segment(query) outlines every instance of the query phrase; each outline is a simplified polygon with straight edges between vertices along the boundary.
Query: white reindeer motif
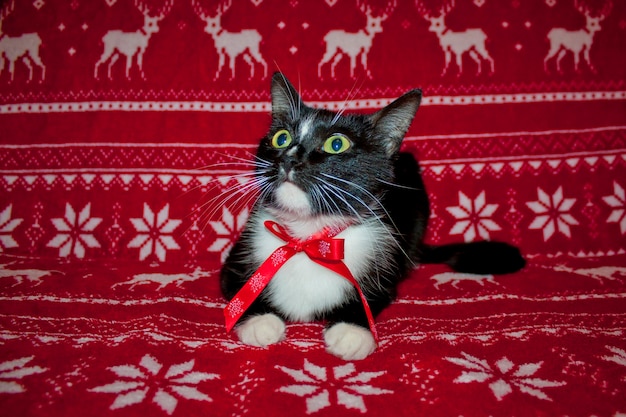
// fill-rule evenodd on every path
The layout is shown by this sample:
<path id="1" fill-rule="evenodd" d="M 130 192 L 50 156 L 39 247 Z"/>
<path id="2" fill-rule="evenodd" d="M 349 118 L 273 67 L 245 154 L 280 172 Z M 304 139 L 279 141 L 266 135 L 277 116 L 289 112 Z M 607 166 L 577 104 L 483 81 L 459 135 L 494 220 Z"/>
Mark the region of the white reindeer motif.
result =
<path id="1" fill-rule="evenodd" d="M 159 31 L 158 23 L 168 14 L 171 9 L 174 0 L 167 0 L 164 6 L 156 16 L 152 16 L 148 7 L 140 0 L 134 0 L 135 7 L 144 15 L 144 24 L 142 28 L 134 32 L 124 32 L 120 30 L 110 30 L 103 36 L 102 41 L 104 45 L 104 50 L 94 69 L 94 77 L 98 80 L 98 71 L 100 66 L 109 60 L 108 71 L 108 78 L 112 79 L 111 71 L 112 67 L 117 61 L 122 54 L 126 57 L 126 65 L 125 72 L 126 78 L 130 80 L 130 72 L 134 58 L 136 57 L 136 63 L 142 79 L 146 78 L 143 69 L 143 57 L 149 43 L 151 36 Z"/>
<path id="2" fill-rule="evenodd" d="M 463 56 L 466 52 L 477 65 L 477 69 L 476 76 L 482 72 L 482 60 L 488 61 L 490 68 L 490 73 L 493 74 L 494 70 L 494 62 L 487 50 L 485 44 L 488 36 L 480 29 L 476 28 L 466 29 L 465 31 L 457 32 L 448 29 L 445 23 L 446 14 L 454 8 L 454 0 L 449 1 L 440 7 L 438 16 L 432 15 L 420 1 L 416 0 L 415 4 L 419 14 L 431 23 L 428 30 L 436 34 L 439 40 L 440 45 L 445 55 L 445 64 L 442 75 L 446 74 L 448 70 L 454 53 L 456 63 L 459 70 L 456 77 L 461 75 L 463 71 Z"/>
<path id="3" fill-rule="evenodd" d="M 372 45 L 375 36 L 383 31 L 382 24 L 388 18 L 395 8 L 397 4 L 397 0 L 391 2 L 380 16 L 374 16 L 371 6 L 363 4 L 362 0 L 357 0 L 357 5 L 360 11 L 366 15 L 366 24 L 364 28 L 355 33 L 342 30 L 332 30 L 327 33 L 324 38 L 326 45 L 326 50 L 324 55 L 318 65 L 318 77 L 322 79 L 322 67 L 326 64 L 332 61 L 331 66 L 331 78 L 336 79 L 335 68 L 344 55 L 350 58 L 350 76 L 354 78 L 357 60 L 360 54 L 361 60 L 361 64 L 366 73 L 367 77 L 371 79 L 372 75 L 368 67 L 367 57 Z"/>
<path id="4" fill-rule="evenodd" d="M 563 265 L 556 265 L 553 270 L 560 272 L 566 272 L 575 274 L 593 279 L 603 284 L 605 279 L 615 281 L 619 279 L 618 277 L 626 277 L 626 267 L 614 266 L 604 266 L 592 268 L 574 268 Z"/>
<path id="5" fill-rule="evenodd" d="M 495 285 L 499 285 L 494 279 L 494 275 L 482 275 L 465 273 L 453 272 L 445 272 L 443 273 L 435 274 L 430 278 L 435 282 L 434 286 L 438 289 L 443 284 L 450 283 L 453 287 L 458 289 L 458 283 L 465 281 L 476 282 L 483 286 L 485 281 Z"/>
<path id="6" fill-rule="evenodd" d="M 55 273 L 61 273 L 57 271 L 46 270 L 32 269 L 5 269 L 6 265 L 7 266 L 11 264 L 0 264 L 0 279 L 5 278 L 11 278 L 16 281 L 13 286 L 19 285 L 25 280 L 31 283 L 35 286 L 41 284 L 43 277 L 49 276 Z"/>
<path id="7" fill-rule="evenodd" d="M 113 285 L 112 288 L 123 285 L 128 285 L 130 290 L 139 285 L 143 285 L 152 283 L 159 284 L 156 290 L 160 290 L 171 284 L 175 284 L 179 288 L 184 282 L 192 282 L 204 277 L 210 277 L 213 272 L 205 271 L 197 267 L 191 274 L 177 273 L 179 274 L 147 273 L 137 274 L 130 280 L 118 283 Z"/>
<path id="8" fill-rule="evenodd" d="M 550 49 L 544 60 L 544 70 L 548 73 L 548 61 L 556 56 L 556 67 L 558 72 L 562 74 L 561 61 L 568 52 L 572 52 L 574 60 L 574 68 L 578 73 L 581 56 L 592 72 L 597 72 L 590 59 L 590 50 L 592 46 L 595 33 L 601 30 L 600 22 L 602 22 L 610 12 L 612 8 L 612 1 L 608 0 L 596 16 L 592 16 L 591 12 L 587 5 L 581 5 L 579 1 L 575 0 L 574 4 L 576 9 L 585 16 L 586 20 L 585 27 L 579 30 L 573 31 L 567 30 L 563 28 L 554 28 L 548 33 L 547 37 L 550 43 Z"/>
<path id="9" fill-rule="evenodd" d="M 39 82 L 42 82 L 45 78 L 45 67 L 39 55 L 39 49 L 42 43 L 41 39 L 37 33 L 26 33 L 19 36 L 11 37 L 5 34 L 2 30 L 2 24 L 4 20 L 14 9 L 15 1 L 11 0 L 10 2 L 6 3 L 0 12 L 0 75 L 5 67 L 5 59 L 8 60 L 9 66 L 10 82 L 14 82 L 15 63 L 20 58 L 29 70 L 29 76 L 27 82 L 33 81 L 33 68 L 31 62 L 41 68 L 41 76 Z"/>
<path id="10" fill-rule="evenodd" d="M 237 57 L 241 55 L 250 68 L 250 74 L 249 79 L 253 79 L 255 72 L 255 61 L 263 67 L 263 77 L 267 78 L 267 64 L 263 58 L 259 50 L 262 37 L 259 32 L 253 29 L 245 29 L 238 32 L 231 32 L 222 28 L 221 19 L 223 14 L 229 9 L 232 4 L 232 0 L 228 0 L 219 4 L 215 17 L 210 16 L 196 0 L 192 0 L 192 5 L 195 12 L 206 24 L 204 31 L 213 38 L 215 46 L 219 59 L 218 67 L 214 79 L 217 80 L 224 66 L 227 56 L 229 61 L 230 75 L 231 80 L 235 78 L 235 66 Z"/>

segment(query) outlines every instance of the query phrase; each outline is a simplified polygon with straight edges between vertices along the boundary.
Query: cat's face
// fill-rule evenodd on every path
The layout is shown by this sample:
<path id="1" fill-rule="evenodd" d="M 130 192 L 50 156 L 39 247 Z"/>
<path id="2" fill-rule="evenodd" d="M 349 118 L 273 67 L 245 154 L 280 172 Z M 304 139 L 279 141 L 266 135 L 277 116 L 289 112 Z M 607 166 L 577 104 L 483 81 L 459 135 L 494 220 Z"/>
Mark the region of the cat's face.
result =
<path id="1" fill-rule="evenodd" d="M 275 74 L 272 83 L 272 124 L 266 137 L 262 139 L 257 152 L 257 175 L 262 191 L 262 202 L 267 208 L 293 216 L 307 217 L 319 215 L 333 215 L 365 218 L 381 212 L 380 200 L 388 184 L 393 181 L 393 160 L 418 106 L 422 94 L 415 90 L 373 115 L 345 115 L 304 105 L 295 89 L 281 74 Z"/>

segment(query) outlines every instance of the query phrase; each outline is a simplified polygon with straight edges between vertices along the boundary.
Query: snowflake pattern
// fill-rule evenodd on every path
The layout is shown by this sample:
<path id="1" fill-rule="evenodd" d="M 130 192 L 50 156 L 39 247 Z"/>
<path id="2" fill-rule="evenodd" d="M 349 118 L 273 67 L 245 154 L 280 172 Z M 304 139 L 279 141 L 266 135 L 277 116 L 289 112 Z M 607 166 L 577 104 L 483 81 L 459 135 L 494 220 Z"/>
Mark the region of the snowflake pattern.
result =
<path id="1" fill-rule="evenodd" d="M 274 252 L 270 257 L 271 262 L 274 267 L 280 266 L 286 262 L 286 251 L 282 248 L 280 248 Z"/>
<path id="2" fill-rule="evenodd" d="M 26 391 L 25 387 L 16 381 L 28 376 L 45 372 L 48 369 L 37 366 L 25 366 L 33 360 L 34 356 L 30 356 L 14 360 L 7 361 L 0 363 L 0 393 L 10 394 L 21 393 Z"/>
<path id="3" fill-rule="evenodd" d="M 559 187 L 552 196 L 549 195 L 539 187 L 538 190 L 538 200 L 526 203 L 529 208 L 537 215 L 529 227 L 529 229 L 537 230 L 542 229 L 544 241 L 548 241 L 553 236 L 557 230 L 566 237 L 571 238 L 571 233 L 570 226 L 580 224 L 569 212 L 577 200 L 574 198 L 564 198 L 562 187 Z"/>
<path id="4" fill-rule="evenodd" d="M 319 244 L 318 250 L 322 257 L 325 257 L 331 252 L 330 247 L 331 246 L 329 242 L 325 241 L 320 241 Z"/>
<path id="5" fill-rule="evenodd" d="M 169 415 L 174 412 L 180 399 L 210 402 L 214 400 L 196 388 L 199 383 L 220 378 L 217 374 L 193 371 L 196 361 L 192 360 L 179 364 L 171 365 L 166 371 L 163 365 L 147 353 L 140 361 L 139 366 L 131 365 L 122 365 L 107 368 L 120 378 L 112 383 L 90 389 L 91 392 L 110 394 L 118 394 L 109 409 L 114 410 L 142 403 L 149 399 Z"/>
<path id="6" fill-rule="evenodd" d="M 167 250 L 181 249 L 172 235 L 175 229 L 181 224 L 182 220 L 169 218 L 169 205 L 165 205 L 156 215 L 148 204 L 144 204 L 143 218 L 131 218 L 130 220 L 138 233 L 128 244 L 128 248 L 139 248 L 139 260 L 144 260 L 152 254 L 156 256 L 159 261 L 164 262 L 166 258 L 166 254 Z"/>
<path id="7" fill-rule="evenodd" d="M 265 282 L 265 276 L 259 273 L 255 273 L 249 280 L 250 288 L 256 293 L 260 292 L 264 287 Z"/>
<path id="8" fill-rule="evenodd" d="M 498 208 L 498 204 L 486 204 L 486 194 L 483 190 L 474 200 L 471 199 L 463 193 L 459 191 L 459 206 L 446 207 L 446 210 L 457 220 L 450 232 L 451 235 L 463 235 L 465 241 L 468 242 L 472 241 L 479 237 L 486 240 L 490 238 L 489 232 L 502 230 L 496 222 L 490 218 Z"/>
<path id="9" fill-rule="evenodd" d="M 89 203 L 77 214 L 74 208 L 67 202 L 65 212 L 65 217 L 51 219 L 58 233 L 46 246 L 59 249 L 59 256 L 63 257 L 67 257 L 72 254 L 77 258 L 81 259 L 85 257 L 86 248 L 99 248 L 101 247 L 98 241 L 92 233 L 98 225 L 102 222 L 102 218 L 91 217 L 90 211 L 91 205 Z"/>
<path id="10" fill-rule="evenodd" d="M 209 223 L 217 235 L 216 238 L 208 249 L 211 252 L 219 252 L 221 261 L 223 263 L 235 242 L 249 215 L 249 211 L 247 208 L 242 209 L 236 218 L 225 206 L 222 211 L 222 217 L 220 221 L 210 221 Z"/>
<path id="11" fill-rule="evenodd" d="M 19 246 L 12 236 L 12 232 L 20 225 L 23 219 L 12 219 L 12 205 L 8 205 L 0 214 L 0 252 L 1 252 L 7 249 L 14 248 Z"/>
<path id="12" fill-rule="evenodd" d="M 616 182 L 613 183 L 614 189 L 614 194 L 612 195 L 603 197 L 603 201 L 612 208 L 612 210 L 607 221 L 609 223 L 619 223 L 621 234 L 626 234 L 626 191 Z"/>
<path id="13" fill-rule="evenodd" d="M 332 405 L 334 401 L 347 409 L 354 409 L 366 414 L 367 410 L 364 400 L 364 396 L 392 394 L 392 391 L 375 387 L 369 384 L 370 381 L 385 374 L 385 371 L 373 372 L 361 372 L 357 373 L 355 365 L 351 362 L 331 369 L 318 366 L 305 359 L 303 370 L 293 369 L 282 366 L 276 366 L 280 370 L 288 375 L 297 383 L 279 388 L 278 392 L 290 394 L 305 398 L 307 414 L 314 413 Z"/>
<path id="14" fill-rule="evenodd" d="M 244 305 L 243 301 L 237 298 L 236 298 L 232 300 L 231 300 L 228 305 L 227 307 L 227 311 L 231 318 L 232 317 L 236 317 L 243 313 L 243 305 Z"/>
<path id="15" fill-rule="evenodd" d="M 516 387 L 521 392 L 542 400 L 552 401 L 550 397 L 542 391 L 543 389 L 563 386 L 566 382 L 545 380 L 535 377 L 544 362 L 532 363 L 528 363 L 517 366 L 511 361 L 506 356 L 495 362 L 495 367 L 492 367 L 487 361 L 479 359 L 464 352 L 460 352 L 463 358 L 458 358 L 446 357 L 445 359 L 454 364 L 465 368 L 461 375 L 454 380 L 455 383 L 490 382 L 489 386 L 497 400 L 501 401 L 505 397 L 513 392 L 513 387 Z"/>

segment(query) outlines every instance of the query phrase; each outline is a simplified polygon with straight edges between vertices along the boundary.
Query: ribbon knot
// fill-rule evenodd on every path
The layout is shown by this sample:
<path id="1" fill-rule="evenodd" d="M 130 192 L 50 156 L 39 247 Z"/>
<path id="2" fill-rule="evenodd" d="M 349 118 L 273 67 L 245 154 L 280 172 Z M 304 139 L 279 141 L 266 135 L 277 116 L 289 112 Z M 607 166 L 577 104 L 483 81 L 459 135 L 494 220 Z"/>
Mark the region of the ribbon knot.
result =
<path id="1" fill-rule="evenodd" d="M 312 259 L 317 259 L 327 261 L 341 261 L 344 256 L 344 239 L 338 239 L 333 237 L 342 230 L 336 229 L 325 229 L 305 240 L 298 240 L 288 235 L 283 227 L 268 220 L 265 224 L 266 228 L 282 240 L 288 243 L 286 246 L 292 249 L 297 253 L 304 252 Z"/>
<path id="2" fill-rule="evenodd" d="M 297 253 L 303 252 L 314 262 L 336 273 L 350 282 L 357 290 L 361 299 L 374 339 L 378 339 L 371 310 L 358 282 L 343 262 L 344 254 L 344 239 L 334 238 L 344 229 L 336 228 L 325 228 L 305 240 L 293 238 L 283 226 L 275 222 L 267 220 L 264 224 L 267 230 L 286 243 L 271 254 L 252 275 L 240 290 L 227 305 L 224 311 L 227 331 L 230 331 L 245 312 L 268 284 L 279 269 L 293 256 Z"/>

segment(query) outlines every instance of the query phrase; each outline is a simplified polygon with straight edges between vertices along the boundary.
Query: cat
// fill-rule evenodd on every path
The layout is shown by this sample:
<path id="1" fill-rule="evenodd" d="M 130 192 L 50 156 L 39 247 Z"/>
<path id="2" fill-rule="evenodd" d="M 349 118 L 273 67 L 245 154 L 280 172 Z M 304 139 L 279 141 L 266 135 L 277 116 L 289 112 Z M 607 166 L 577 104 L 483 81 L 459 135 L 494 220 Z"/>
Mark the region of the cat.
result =
<path id="1" fill-rule="evenodd" d="M 267 221 L 275 222 L 295 239 L 305 240 L 321 230 L 342 230 L 336 237 L 344 240 L 343 261 L 359 284 L 355 286 L 335 272 L 317 264 L 304 253 L 296 254 L 277 270 L 267 285 L 238 320 L 235 330 L 241 343 L 263 347 L 282 341 L 285 336 L 285 321 L 323 321 L 327 323 L 323 335 L 327 352 L 345 360 L 359 360 L 369 356 L 376 349 L 376 339 L 366 313 L 365 303 L 374 317 L 390 304 L 396 295 L 396 285 L 419 263 L 445 263 L 458 272 L 481 274 L 498 274 L 516 272 L 526 263 L 517 248 L 501 242 L 480 242 L 433 246 L 424 244 L 423 240 L 429 215 L 429 205 L 418 163 L 411 153 L 400 152 L 401 144 L 414 118 L 423 96 L 420 89 L 411 90 L 374 114 L 348 114 L 306 106 L 291 83 L 279 72 L 271 80 L 271 125 L 267 134 L 260 142 L 255 159 L 255 184 L 258 189 L 258 196 L 240 236 L 228 255 L 221 270 L 221 289 L 226 299 L 231 301 L 265 260 L 286 243 L 265 227 Z M 367 303 L 362 302 L 357 287 L 361 289 Z"/>

